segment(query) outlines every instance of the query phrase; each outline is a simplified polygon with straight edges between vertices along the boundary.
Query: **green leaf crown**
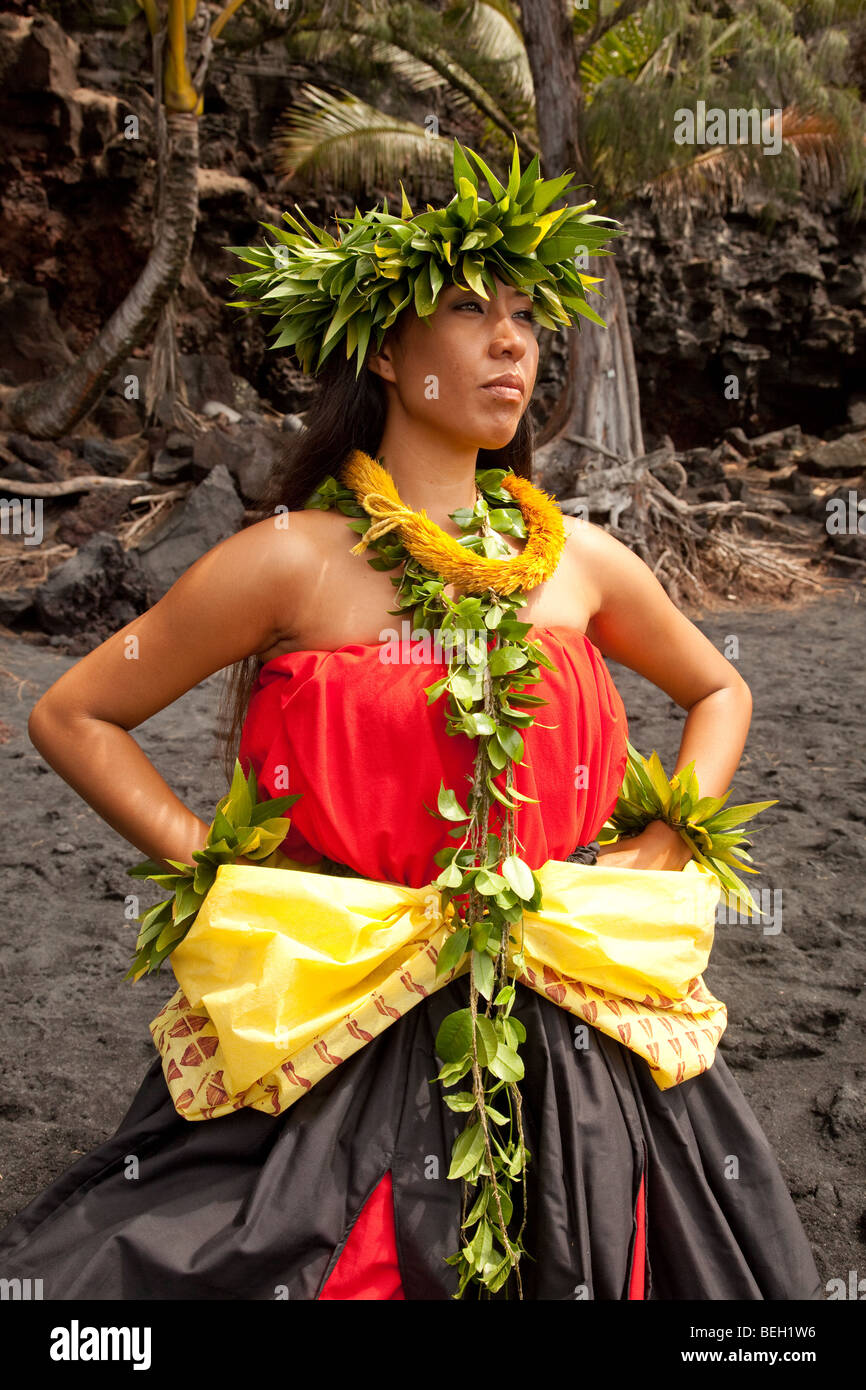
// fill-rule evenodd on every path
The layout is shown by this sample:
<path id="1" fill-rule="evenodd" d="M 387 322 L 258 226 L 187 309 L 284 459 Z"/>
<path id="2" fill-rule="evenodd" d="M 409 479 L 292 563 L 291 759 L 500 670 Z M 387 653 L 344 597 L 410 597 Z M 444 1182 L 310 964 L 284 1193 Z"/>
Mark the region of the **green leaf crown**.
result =
<path id="1" fill-rule="evenodd" d="M 588 302 L 587 289 L 596 294 L 600 279 L 577 268 L 580 257 L 611 255 L 603 243 L 625 232 L 614 219 L 589 212 L 596 200 L 547 211 L 551 203 L 574 189 L 570 172 L 550 180 L 540 179 L 538 154 L 521 173 L 516 137 L 508 180 L 504 185 L 475 152 L 454 140 L 453 157 L 454 196 L 446 206 L 414 214 L 401 182 L 401 216 L 388 213 L 388 201 L 362 215 L 356 206 L 353 218 L 336 217 L 338 237 L 316 227 L 294 204 L 309 231 L 287 211 L 282 214 L 291 232 L 266 222 L 259 223 L 277 239 L 260 246 L 224 247 L 256 269 L 227 277 L 246 297 L 227 301 L 227 305 L 277 317 L 271 349 L 285 348 L 305 372 L 316 376 L 333 350 L 344 341 L 347 361 L 355 352 L 357 380 L 372 337 L 378 352 L 387 330 L 410 304 L 420 318 L 433 314 L 442 285 L 453 283 L 486 299 L 495 291 L 494 276 L 532 296 L 534 319 L 545 327 L 572 326 L 572 315 L 582 316 L 603 327 L 604 321 Z M 466 156 L 471 157 L 489 185 L 493 201 L 478 196 L 478 175 Z"/>

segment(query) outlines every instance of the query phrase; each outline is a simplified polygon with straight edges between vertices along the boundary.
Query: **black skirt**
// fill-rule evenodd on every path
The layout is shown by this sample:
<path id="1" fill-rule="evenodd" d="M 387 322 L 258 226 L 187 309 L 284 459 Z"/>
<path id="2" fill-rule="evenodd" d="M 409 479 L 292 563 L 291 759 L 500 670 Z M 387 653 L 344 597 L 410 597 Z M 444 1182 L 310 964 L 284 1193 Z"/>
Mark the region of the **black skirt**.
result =
<path id="1" fill-rule="evenodd" d="M 452 1144 L 466 1121 L 443 1104 L 434 1039 L 445 1014 L 468 1005 L 469 981 L 466 974 L 432 994 L 332 1071 L 281 1116 L 244 1108 L 224 1117 L 192 1122 L 176 1113 L 156 1056 L 115 1135 L 71 1166 L 0 1232 L 0 1266 L 6 1278 L 40 1279 L 45 1300 L 272 1299 L 318 1299 L 366 1200 L 390 1169 L 400 1273 L 405 1299 L 449 1299 L 457 1289 L 457 1272 L 444 1259 L 460 1247 L 462 1181 L 447 1178 Z M 816 1300 L 824 1296 L 813 1254 L 766 1136 L 719 1052 L 708 1071 L 662 1092 L 644 1061 L 598 1031 L 519 982 L 513 1015 L 526 1025 L 522 1111 L 529 1161 L 525 1255 L 520 1264 L 524 1299 L 626 1299 L 635 1248 L 635 1208 L 642 1175 L 645 1179 L 646 1260 L 644 1297 L 656 1300 Z M 516 1298 L 513 1280 L 495 1298 Z M 515 1213 L 523 1211 L 516 1185 Z"/>

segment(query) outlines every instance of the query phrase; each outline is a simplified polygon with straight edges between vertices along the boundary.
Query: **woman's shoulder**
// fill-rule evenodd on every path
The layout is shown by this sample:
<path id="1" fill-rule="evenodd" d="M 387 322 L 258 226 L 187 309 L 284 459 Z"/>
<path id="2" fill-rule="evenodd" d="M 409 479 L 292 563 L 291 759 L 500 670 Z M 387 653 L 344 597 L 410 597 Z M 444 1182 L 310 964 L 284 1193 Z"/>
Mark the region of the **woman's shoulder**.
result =
<path id="1" fill-rule="evenodd" d="M 625 566 L 629 569 L 648 569 L 637 553 L 602 526 L 583 518 L 565 518 L 568 549 L 577 562 L 597 574 L 613 577 Z"/>
<path id="2" fill-rule="evenodd" d="M 604 597 L 616 584 L 617 577 L 635 565 L 645 568 L 638 556 L 626 545 L 603 527 L 581 517 L 564 517 L 570 581 L 577 584 L 582 592 L 593 599 L 593 612 L 602 604 Z"/>
<path id="3" fill-rule="evenodd" d="M 302 573 L 310 564 L 323 560 L 334 547 L 341 536 L 345 542 L 347 518 L 340 513 L 328 512 L 313 508 L 293 510 L 283 508 L 249 525 L 237 536 L 244 537 L 243 548 L 261 553 L 277 572 L 285 576 Z"/>

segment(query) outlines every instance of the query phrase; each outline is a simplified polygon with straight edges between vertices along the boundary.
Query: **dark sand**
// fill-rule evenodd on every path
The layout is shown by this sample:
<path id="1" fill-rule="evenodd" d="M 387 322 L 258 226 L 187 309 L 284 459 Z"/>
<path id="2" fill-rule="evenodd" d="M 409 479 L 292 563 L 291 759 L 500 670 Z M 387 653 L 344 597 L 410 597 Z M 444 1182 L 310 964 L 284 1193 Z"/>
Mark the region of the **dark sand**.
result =
<path id="1" fill-rule="evenodd" d="M 866 1199 L 862 1150 L 866 1060 L 863 1049 L 863 970 L 866 953 L 866 774 L 863 736 L 866 677 L 866 604 L 853 589 L 800 606 L 714 612 L 698 624 L 722 651 L 729 633 L 739 638 L 739 668 L 754 692 L 754 718 L 731 801 L 781 798 L 759 821 L 752 852 L 762 876 L 748 879 L 751 890 L 781 890 L 781 931 L 765 934 L 762 922 L 719 925 L 706 982 L 730 1010 L 722 1051 L 772 1144 L 826 1281 L 866 1267 Z M 4 806 L 2 952 L 0 968 L 0 1224 L 9 1219 L 76 1159 L 114 1133 L 155 1053 L 147 1025 L 175 988 L 170 970 L 132 985 L 122 980 L 133 952 L 137 924 L 124 922 L 124 897 L 141 886 L 123 871 L 144 857 L 104 823 L 44 762 L 27 737 L 27 715 L 38 697 L 72 662 L 68 656 L 0 635 L 0 745 Z M 134 735 L 177 794 L 207 822 L 225 789 L 212 735 L 222 676 L 216 675 L 141 726 Z M 644 754 L 655 747 L 671 769 L 684 716 L 674 703 L 638 675 L 610 663 L 629 714 L 631 740 Z M 161 895 L 146 883 L 141 900 L 147 905 Z"/>

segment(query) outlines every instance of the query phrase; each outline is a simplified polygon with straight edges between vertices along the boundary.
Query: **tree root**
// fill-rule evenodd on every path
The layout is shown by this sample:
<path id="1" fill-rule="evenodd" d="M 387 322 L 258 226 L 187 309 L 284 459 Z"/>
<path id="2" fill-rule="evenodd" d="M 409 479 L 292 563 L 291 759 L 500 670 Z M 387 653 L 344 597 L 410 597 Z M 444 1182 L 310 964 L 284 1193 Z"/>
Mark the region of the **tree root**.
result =
<path id="1" fill-rule="evenodd" d="M 673 600 L 678 603 L 685 597 L 700 603 L 712 592 L 729 592 L 732 580 L 742 571 L 753 587 L 786 595 L 795 584 L 823 590 L 828 580 L 808 572 L 809 559 L 830 560 L 803 531 L 778 517 L 790 512 L 782 498 L 750 495 L 749 500 L 691 502 L 673 493 L 654 470 L 681 475 L 682 485 L 688 480 L 684 468 L 669 450 L 661 449 L 633 460 L 624 460 L 608 447 L 595 444 L 581 436 L 568 435 L 568 442 L 593 448 L 612 465 L 583 474 L 581 494 L 559 501 L 564 513 L 608 516 L 607 529 L 639 554 Z M 756 522 L 768 535 L 796 538 L 786 543 L 780 539 L 771 545 L 741 532 L 738 522 Z M 802 558 L 778 553 L 803 548 Z M 731 527 L 724 536 L 720 533 L 721 523 Z"/>

